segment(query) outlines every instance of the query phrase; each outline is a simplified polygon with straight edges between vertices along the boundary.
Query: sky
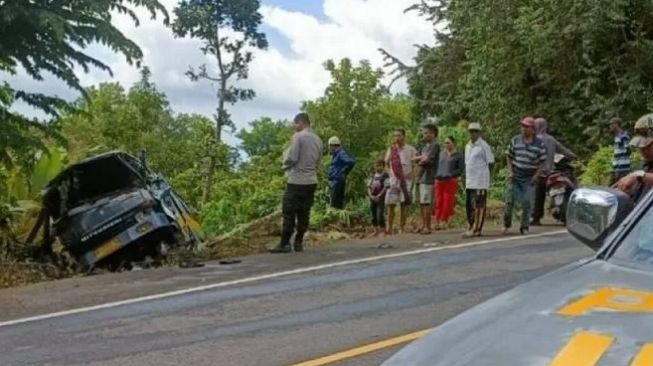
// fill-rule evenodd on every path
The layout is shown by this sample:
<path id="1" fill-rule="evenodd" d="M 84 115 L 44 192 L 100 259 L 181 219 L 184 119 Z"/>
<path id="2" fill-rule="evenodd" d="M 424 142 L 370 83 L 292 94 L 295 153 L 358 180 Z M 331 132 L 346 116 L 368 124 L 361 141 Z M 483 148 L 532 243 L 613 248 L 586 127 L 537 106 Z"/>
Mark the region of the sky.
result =
<path id="1" fill-rule="evenodd" d="M 326 59 L 338 60 L 347 57 L 355 61 L 369 60 L 374 67 L 383 67 L 384 61 L 377 48 L 383 48 L 407 63 L 411 63 L 417 51 L 414 45 L 435 43 L 432 25 L 412 12 L 407 14 L 402 11 L 417 0 L 263 0 L 260 11 L 263 16 L 262 31 L 266 33 L 269 43 L 268 49 L 255 51 L 248 79 L 241 84 L 252 89 L 258 94 L 253 101 L 240 103 L 228 109 L 238 129 L 259 117 L 266 116 L 276 119 L 290 119 L 298 112 L 301 102 L 321 96 L 329 82 L 329 76 L 322 66 Z M 161 19 L 151 20 L 147 12 L 138 11 L 142 23 L 137 28 L 128 17 L 116 16 L 114 23 L 122 32 L 137 43 L 144 52 L 144 64 L 150 68 L 154 82 L 168 97 L 174 112 L 195 113 L 211 116 L 216 106 L 215 88 L 207 82 L 192 82 L 184 74 L 190 66 L 206 64 L 210 68 L 216 64 L 200 52 L 201 42 L 188 38 L 175 38 L 170 29 L 164 26 Z M 78 70 L 82 85 L 89 86 L 104 82 L 116 81 L 128 87 L 139 79 L 139 70 L 134 66 L 127 64 L 123 57 L 97 44 L 86 51 L 107 63 L 113 71 L 113 77 L 101 70 L 93 69 L 88 73 Z M 54 94 L 69 100 L 75 100 L 80 95 L 52 76 L 39 83 L 21 73 L 15 76 L 0 75 L 0 79 L 8 80 L 17 88 Z M 171 13 L 178 0 L 160 0 Z M 397 82 L 393 88 L 393 92 L 406 92 L 405 82 Z M 16 109 L 34 116 L 34 111 L 20 104 Z M 224 138 L 231 144 L 238 143 L 234 136 L 228 135 Z"/>

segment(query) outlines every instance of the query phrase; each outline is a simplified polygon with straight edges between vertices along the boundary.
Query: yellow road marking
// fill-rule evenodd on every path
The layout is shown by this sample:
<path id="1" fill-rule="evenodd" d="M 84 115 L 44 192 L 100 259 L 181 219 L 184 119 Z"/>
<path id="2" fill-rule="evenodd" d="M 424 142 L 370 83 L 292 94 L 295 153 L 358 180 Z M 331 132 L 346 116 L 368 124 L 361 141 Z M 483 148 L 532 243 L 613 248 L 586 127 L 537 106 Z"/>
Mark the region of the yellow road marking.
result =
<path id="1" fill-rule="evenodd" d="M 330 364 L 359 356 L 406 343 L 416 340 L 427 334 L 431 330 L 423 330 L 389 339 L 366 345 L 316 359 L 292 365 L 293 366 L 321 366 Z"/>
<path id="2" fill-rule="evenodd" d="M 631 364 L 631 366 L 645 366 L 650 365 L 653 361 L 653 344 L 645 344 L 640 351 Z"/>
<path id="3" fill-rule="evenodd" d="M 576 334 L 550 364 L 550 366 L 595 366 L 603 355 L 612 344 L 615 339 L 609 336 L 587 332 L 581 332 Z"/>

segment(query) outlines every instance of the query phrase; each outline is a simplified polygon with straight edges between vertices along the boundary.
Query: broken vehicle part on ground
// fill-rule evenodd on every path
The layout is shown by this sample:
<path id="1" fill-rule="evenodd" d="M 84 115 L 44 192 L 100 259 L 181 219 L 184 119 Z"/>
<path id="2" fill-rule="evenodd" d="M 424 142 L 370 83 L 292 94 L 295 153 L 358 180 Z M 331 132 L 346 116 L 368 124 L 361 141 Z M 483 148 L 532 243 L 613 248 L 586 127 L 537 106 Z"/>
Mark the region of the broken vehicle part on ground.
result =
<path id="1" fill-rule="evenodd" d="M 52 245 L 56 236 L 65 248 L 84 268 L 93 268 L 101 264 L 116 270 L 124 264 L 164 258 L 170 248 L 184 245 L 192 247 L 200 243 L 202 237 L 200 226 L 185 203 L 161 175 L 148 168 L 144 158 L 138 159 L 126 153 L 117 151 L 95 156 L 70 166 L 51 181 L 43 193 L 43 207 L 39 221 L 30 236 L 33 240 L 38 230 L 43 229 L 44 247 L 46 252 L 52 252 Z"/>

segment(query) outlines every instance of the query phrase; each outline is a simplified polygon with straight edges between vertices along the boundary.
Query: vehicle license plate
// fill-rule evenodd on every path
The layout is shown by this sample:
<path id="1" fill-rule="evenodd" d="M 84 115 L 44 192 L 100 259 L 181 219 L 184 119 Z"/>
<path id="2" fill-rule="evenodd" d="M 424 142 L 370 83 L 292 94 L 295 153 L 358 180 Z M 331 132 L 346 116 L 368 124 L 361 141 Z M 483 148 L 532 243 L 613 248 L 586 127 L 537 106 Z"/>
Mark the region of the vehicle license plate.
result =
<path id="1" fill-rule="evenodd" d="M 114 238 L 99 247 L 95 251 L 95 255 L 98 260 L 102 259 L 110 255 L 118 250 L 122 247 L 122 243 L 118 239 Z"/>

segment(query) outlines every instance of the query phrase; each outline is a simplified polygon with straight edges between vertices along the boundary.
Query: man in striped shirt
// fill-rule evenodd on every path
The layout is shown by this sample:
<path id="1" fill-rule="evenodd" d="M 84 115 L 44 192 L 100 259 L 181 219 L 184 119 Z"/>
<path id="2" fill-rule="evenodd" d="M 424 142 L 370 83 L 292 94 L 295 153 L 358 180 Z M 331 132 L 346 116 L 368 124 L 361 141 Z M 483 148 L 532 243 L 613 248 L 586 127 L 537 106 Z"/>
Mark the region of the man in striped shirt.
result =
<path id="1" fill-rule="evenodd" d="M 614 144 L 613 167 L 611 185 L 618 181 L 629 174 L 631 170 L 630 159 L 631 154 L 630 143 L 630 137 L 627 132 L 622 129 L 622 120 L 615 117 L 608 121 L 609 128 L 614 137 Z"/>
<path id="2" fill-rule="evenodd" d="M 507 151 L 507 164 L 510 182 L 506 194 L 506 199 L 504 211 L 504 234 L 506 234 L 512 225 L 513 208 L 516 201 L 521 203 L 522 209 L 520 232 L 523 235 L 528 233 L 533 202 L 535 193 L 534 188 L 546 160 L 546 149 L 543 141 L 536 136 L 535 131 L 535 120 L 531 117 L 526 117 L 521 122 L 521 134 L 513 137 Z"/>

